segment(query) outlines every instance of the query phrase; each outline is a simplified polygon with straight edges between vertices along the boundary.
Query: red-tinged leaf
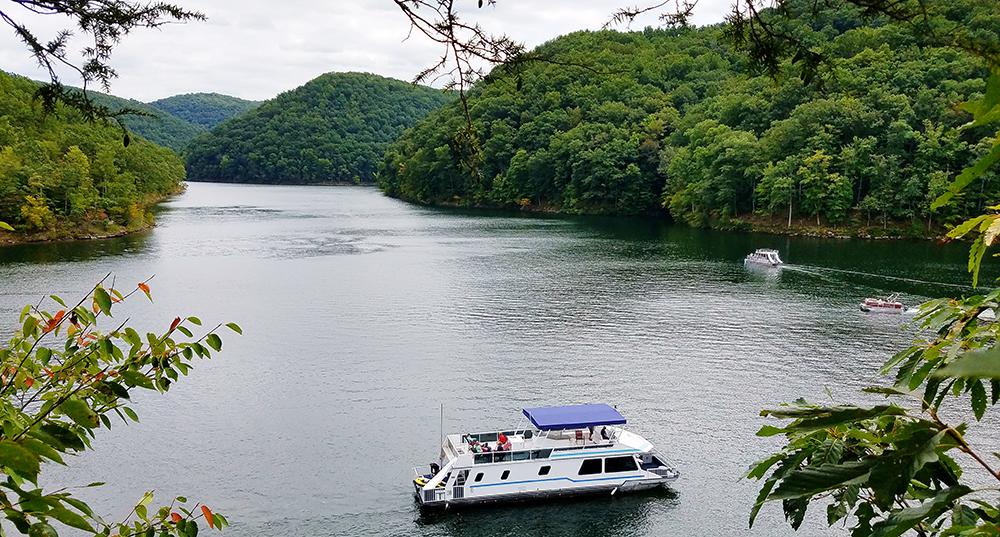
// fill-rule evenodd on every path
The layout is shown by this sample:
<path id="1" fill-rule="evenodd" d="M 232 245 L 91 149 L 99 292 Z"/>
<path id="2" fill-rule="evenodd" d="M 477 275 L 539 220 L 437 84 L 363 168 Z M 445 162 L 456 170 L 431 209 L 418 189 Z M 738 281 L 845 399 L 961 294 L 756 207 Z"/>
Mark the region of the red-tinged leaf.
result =
<path id="1" fill-rule="evenodd" d="M 176 512 L 172 512 L 170 516 L 172 521 L 175 523 L 180 523 L 183 519 L 183 518 L 180 514 Z"/>
<path id="2" fill-rule="evenodd" d="M 214 528 L 214 520 L 212 511 L 205 505 L 201 506 L 201 510 L 204 516 L 206 521 L 210 528 Z"/>
<path id="3" fill-rule="evenodd" d="M 31 377 L 26 377 L 25 380 L 25 384 L 26 388 L 30 388 L 32 387 L 34 383 L 34 379 Z"/>
<path id="4" fill-rule="evenodd" d="M 181 320 L 181 318 L 180 317 L 176 317 L 171 324 L 169 330 L 171 332 L 176 329 L 176 327 L 180 324 Z"/>
<path id="5" fill-rule="evenodd" d="M 137 287 L 145 294 L 150 301 L 152 301 L 151 295 L 150 292 L 150 288 L 147 283 L 140 282 Z"/>

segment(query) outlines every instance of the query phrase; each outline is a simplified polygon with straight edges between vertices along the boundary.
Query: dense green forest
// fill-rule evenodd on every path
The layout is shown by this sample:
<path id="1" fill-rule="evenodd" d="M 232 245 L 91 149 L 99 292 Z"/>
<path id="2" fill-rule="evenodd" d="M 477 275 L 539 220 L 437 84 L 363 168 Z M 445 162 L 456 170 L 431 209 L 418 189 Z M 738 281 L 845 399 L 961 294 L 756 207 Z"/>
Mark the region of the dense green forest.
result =
<path id="1" fill-rule="evenodd" d="M 446 92 L 364 73 L 328 73 L 281 95 L 193 140 L 185 152 L 188 177 L 193 180 L 271 183 L 312 183 L 346 181 L 370 182 L 387 145 L 431 110 L 452 99 Z"/>
<path id="2" fill-rule="evenodd" d="M 210 130 L 224 121 L 254 108 L 261 103 L 257 101 L 251 101 L 216 93 L 192 93 L 172 96 L 148 103 L 153 107 L 177 117 L 187 122 Z"/>
<path id="3" fill-rule="evenodd" d="M 747 62 L 722 39 L 722 27 L 621 33 L 610 31 L 573 33 L 542 45 L 536 52 L 552 61 L 533 62 L 518 69 L 499 67 L 488 80 L 473 88 L 469 102 L 477 143 L 457 142 L 467 120 L 455 103 L 431 114 L 389 148 L 379 171 L 379 185 L 390 195 L 417 202 L 483 206 L 516 206 L 576 213 L 635 214 L 667 210 L 673 218 L 696 226 L 784 225 L 790 214 L 796 224 L 900 226 L 905 233 L 921 234 L 1000 199 L 1000 178 L 992 174 L 940 214 L 930 214 L 929 203 L 960 170 L 985 150 L 990 139 L 973 146 L 953 129 L 969 119 L 956 105 L 983 90 L 984 67 L 962 52 L 919 43 L 909 28 L 877 21 L 863 24 L 856 12 L 846 10 L 821 16 L 806 36 L 831 62 L 821 88 L 794 76 L 772 77 L 749 71 Z M 1000 27 L 1000 16 L 955 3 L 956 18 L 964 17 L 970 27 L 996 33 Z"/>
<path id="4" fill-rule="evenodd" d="M 151 204 L 178 190 L 184 177 L 183 162 L 174 152 L 135 136 L 126 148 L 120 127 L 107 124 L 89 123 L 74 109 L 60 106 L 53 114 L 43 114 L 34 98 L 37 82 L 0 71 L 0 220 L 15 226 L 19 232 L 32 234 L 38 238 L 101 235 L 145 227 L 150 221 L 148 210 Z"/>
<path id="5" fill-rule="evenodd" d="M 106 106 L 112 110 L 132 109 L 138 111 L 142 114 L 127 115 L 122 118 L 130 131 L 143 137 L 155 143 L 172 149 L 179 154 L 192 139 L 205 131 L 205 128 L 147 104 L 136 100 L 123 98 L 96 92 L 88 92 L 96 103 Z"/>

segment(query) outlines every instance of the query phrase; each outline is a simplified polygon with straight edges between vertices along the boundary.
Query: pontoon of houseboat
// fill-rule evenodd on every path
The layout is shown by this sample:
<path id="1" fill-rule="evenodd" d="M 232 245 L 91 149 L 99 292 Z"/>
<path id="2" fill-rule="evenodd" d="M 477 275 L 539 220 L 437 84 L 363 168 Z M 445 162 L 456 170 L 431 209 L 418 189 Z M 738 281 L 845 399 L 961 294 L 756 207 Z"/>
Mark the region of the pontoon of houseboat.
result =
<path id="1" fill-rule="evenodd" d="M 780 266 L 785 263 L 780 259 L 778 250 L 772 249 L 757 249 L 757 250 L 746 256 L 744 261 L 745 265 L 751 264 L 756 265 L 762 265 L 774 267 Z"/>
<path id="2" fill-rule="evenodd" d="M 552 407 L 526 408 L 522 411 L 534 427 L 529 428 L 447 435 L 442 445 L 439 462 L 424 468 L 415 468 L 414 491 L 421 508 L 433 508 L 591 493 L 615 494 L 663 486 L 679 477 L 679 472 L 667 463 L 646 438 L 625 429 L 626 419 L 614 408 L 604 403 Z"/>
<path id="3" fill-rule="evenodd" d="M 865 312 L 880 313 L 903 313 L 905 310 L 905 305 L 898 300 L 899 296 L 897 293 L 883 298 L 866 298 L 860 305 L 860 309 Z"/>

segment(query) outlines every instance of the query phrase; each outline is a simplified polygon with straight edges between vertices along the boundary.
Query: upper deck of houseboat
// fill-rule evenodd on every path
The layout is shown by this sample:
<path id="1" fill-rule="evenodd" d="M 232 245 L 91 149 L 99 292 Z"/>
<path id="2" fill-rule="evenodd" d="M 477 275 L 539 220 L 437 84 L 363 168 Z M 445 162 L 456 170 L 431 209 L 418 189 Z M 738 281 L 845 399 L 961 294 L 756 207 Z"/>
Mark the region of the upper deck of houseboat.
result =
<path id="1" fill-rule="evenodd" d="M 578 456 L 585 453 L 639 452 L 651 450 L 653 445 L 641 437 L 622 428 L 626 421 L 617 410 L 607 405 L 574 405 L 570 407 L 525 408 L 522 413 L 532 422 L 533 428 L 526 428 L 448 435 L 442 449 L 443 460 L 452 460 L 471 453 L 474 464 L 502 463 L 535 459 L 560 458 Z M 507 439 L 506 446 L 500 442 L 501 438 Z M 581 415 L 581 419 L 573 420 L 575 414 Z"/>

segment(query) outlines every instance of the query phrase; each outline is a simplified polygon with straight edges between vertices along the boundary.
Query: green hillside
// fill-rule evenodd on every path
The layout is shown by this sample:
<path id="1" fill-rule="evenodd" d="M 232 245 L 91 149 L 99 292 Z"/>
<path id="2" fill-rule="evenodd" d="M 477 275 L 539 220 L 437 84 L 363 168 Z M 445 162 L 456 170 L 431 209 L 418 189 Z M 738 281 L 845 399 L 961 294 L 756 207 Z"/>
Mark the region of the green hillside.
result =
<path id="1" fill-rule="evenodd" d="M 148 103 L 150 106 L 177 117 L 185 121 L 210 130 L 227 119 L 241 114 L 258 106 L 260 102 L 246 100 L 231 96 L 214 93 L 193 93 L 172 96 Z"/>
<path id="2" fill-rule="evenodd" d="M 95 101 L 108 107 L 113 110 L 119 110 L 125 108 L 137 110 L 148 115 L 128 115 L 123 118 L 129 130 L 155 143 L 172 149 L 179 154 L 192 139 L 206 130 L 204 127 L 187 121 L 145 103 L 138 101 L 95 92 L 89 92 Z"/>
<path id="3" fill-rule="evenodd" d="M 479 164 L 469 167 L 460 157 L 471 152 L 454 141 L 466 122 L 458 106 L 451 105 L 429 115 L 389 148 L 379 172 L 379 184 L 387 194 L 416 202 L 528 208 L 575 213 L 633 214 L 666 211 L 675 219 L 693 225 L 732 226 L 762 220 L 783 224 L 790 214 L 798 222 L 879 227 L 894 223 L 917 232 L 971 213 L 1000 198 L 1000 177 L 991 176 L 942 213 L 929 213 L 929 203 L 956 173 L 987 148 L 969 145 L 977 133 L 959 134 L 953 129 L 969 119 L 953 105 L 983 91 L 983 66 L 963 52 L 920 44 L 909 28 L 876 21 L 865 26 L 855 11 L 829 13 L 811 29 L 811 40 L 830 57 L 833 69 L 822 90 L 791 75 L 775 79 L 748 71 L 746 61 L 722 41 L 721 26 L 677 31 L 578 32 L 541 45 L 539 52 L 558 61 L 533 63 L 512 74 L 497 69 L 489 81 L 474 87 L 470 104 L 481 151 Z M 997 17 L 957 3 L 955 17 L 968 17 L 970 25 L 997 32 Z"/>
<path id="4" fill-rule="evenodd" d="M 184 177 L 183 163 L 175 153 L 136 136 L 127 147 L 123 143 L 121 130 L 117 126 L 86 122 L 76 110 L 61 106 L 52 114 L 44 114 L 33 97 L 39 83 L 0 71 L 0 220 L 16 226 L 16 233 L 0 232 L 0 242 L 26 238 L 55 238 L 113 234 L 147 226 L 152 220 L 147 210 L 153 203 L 178 190 Z"/>
<path id="5" fill-rule="evenodd" d="M 313 183 L 337 181 L 371 182 L 386 145 L 430 111 L 452 99 L 446 92 L 364 73 L 328 73 L 283 94 L 195 139 L 186 150 L 186 164 L 190 180 L 268 183 Z"/>

